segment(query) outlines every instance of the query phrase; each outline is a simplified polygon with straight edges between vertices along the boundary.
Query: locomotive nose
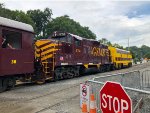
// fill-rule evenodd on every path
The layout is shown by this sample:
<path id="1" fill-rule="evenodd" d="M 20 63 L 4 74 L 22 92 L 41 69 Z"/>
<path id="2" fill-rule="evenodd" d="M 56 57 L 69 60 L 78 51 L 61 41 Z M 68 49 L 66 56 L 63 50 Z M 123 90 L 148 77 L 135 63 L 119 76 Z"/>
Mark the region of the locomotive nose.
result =
<path id="1" fill-rule="evenodd" d="M 53 58 L 53 57 L 56 52 L 57 50 L 58 52 L 58 48 L 59 44 L 58 41 L 53 40 L 49 39 L 43 39 L 45 40 L 42 39 L 37 41 L 36 40 L 35 47 L 35 54 L 36 58 L 38 58 L 42 61 L 52 58 Z"/>

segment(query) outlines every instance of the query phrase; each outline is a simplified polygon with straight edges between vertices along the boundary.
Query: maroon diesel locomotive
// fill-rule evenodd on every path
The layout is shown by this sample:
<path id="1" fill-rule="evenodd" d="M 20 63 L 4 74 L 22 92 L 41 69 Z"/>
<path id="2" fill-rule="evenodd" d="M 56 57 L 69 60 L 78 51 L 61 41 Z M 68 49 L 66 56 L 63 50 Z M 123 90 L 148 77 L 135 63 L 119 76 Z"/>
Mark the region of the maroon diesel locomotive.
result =
<path id="1" fill-rule="evenodd" d="M 110 52 L 108 48 L 108 46 L 100 44 L 99 42 L 91 39 L 86 39 L 70 33 L 58 32 L 54 32 L 51 37 L 47 39 L 43 39 L 36 41 L 35 46 L 35 56 L 41 64 L 42 73 L 45 73 L 43 74 L 37 74 L 40 75 L 44 75 L 41 77 L 45 82 L 45 78 L 49 78 L 57 80 L 59 79 L 68 78 L 73 78 L 71 77 L 82 75 L 86 69 L 87 68 L 96 68 L 100 70 L 101 71 L 105 70 L 109 70 L 112 66 L 112 64 L 110 58 Z"/>

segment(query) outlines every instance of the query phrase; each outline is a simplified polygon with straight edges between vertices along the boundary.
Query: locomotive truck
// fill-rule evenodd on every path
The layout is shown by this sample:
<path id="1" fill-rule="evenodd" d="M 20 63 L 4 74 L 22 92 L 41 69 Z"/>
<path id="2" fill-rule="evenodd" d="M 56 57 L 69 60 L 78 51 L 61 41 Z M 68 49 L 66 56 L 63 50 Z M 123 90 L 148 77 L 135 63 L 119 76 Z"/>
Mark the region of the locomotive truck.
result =
<path id="1" fill-rule="evenodd" d="M 10 89 L 14 87 L 17 81 L 27 82 L 27 81 L 31 82 L 35 82 L 39 84 L 43 84 L 47 80 L 52 80 L 54 81 L 62 79 L 71 78 L 83 75 L 85 70 L 89 68 L 97 68 L 100 72 L 107 71 L 115 69 L 120 69 L 125 67 L 129 67 L 132 65 L 131 60 L 132 60 L 132 56 L 129 51 L 127 51 L 101 44 L 97 40 L 83 38 L 79 36 L 70 33 L 64 32 L 55 32 L 47 39 L 42 39 L 34 41 L 34 31 L 32 26 L 27 24 L 8 19 L 0 17 L 0 43 L 0 59 L 0 92 Z M 8 47 L 4 48 L 3 43 L 4 38 L 11 46 L 12 44 L 13 49 Z"/>

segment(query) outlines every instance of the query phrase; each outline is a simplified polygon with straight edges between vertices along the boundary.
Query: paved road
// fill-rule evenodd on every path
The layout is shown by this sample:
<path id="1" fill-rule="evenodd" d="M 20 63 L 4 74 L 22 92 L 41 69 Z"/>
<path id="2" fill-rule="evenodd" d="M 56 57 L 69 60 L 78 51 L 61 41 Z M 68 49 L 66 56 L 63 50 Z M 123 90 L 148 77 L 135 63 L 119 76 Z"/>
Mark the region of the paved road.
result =
<path id="1" fill-rule="evenodd" d="M 119 70 L 110 72 L 102 73 L 80 77 L 72 79 L 64 80 L 56 82 L 47 83 L 43 85 L 28 84 L 20 86 L 16 86 L 13 90 L 5 92 L 0 94 L 0 113 L 79 113 L 81 112 L 79 106 L 79 84 L 94 77 L 99 76 L 117 73 L 143 69 L 148 68 L 150 67 L 150 63 L 145 63 L 147 64 L 137 65 L 136 65 L 130 68 L 126 69 Z"/>

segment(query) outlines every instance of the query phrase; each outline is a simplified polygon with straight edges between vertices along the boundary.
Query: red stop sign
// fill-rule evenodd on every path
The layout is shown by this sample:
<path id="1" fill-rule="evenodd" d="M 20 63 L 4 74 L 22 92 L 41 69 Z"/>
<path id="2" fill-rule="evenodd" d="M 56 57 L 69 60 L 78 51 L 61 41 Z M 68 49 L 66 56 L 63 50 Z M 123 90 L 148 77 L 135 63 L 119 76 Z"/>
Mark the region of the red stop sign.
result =
<path id="1" fill-rule="evenodd" d="M 132 113 L 132 106 L 131 108 L 132 103 L 130 98 L 127 94 L 123 88 L 119 83 L 111 82 L 106 82 L 104 86 L 101 88 L 100 93 L 100 107 L 103 112 L 104 113 Z"/>

